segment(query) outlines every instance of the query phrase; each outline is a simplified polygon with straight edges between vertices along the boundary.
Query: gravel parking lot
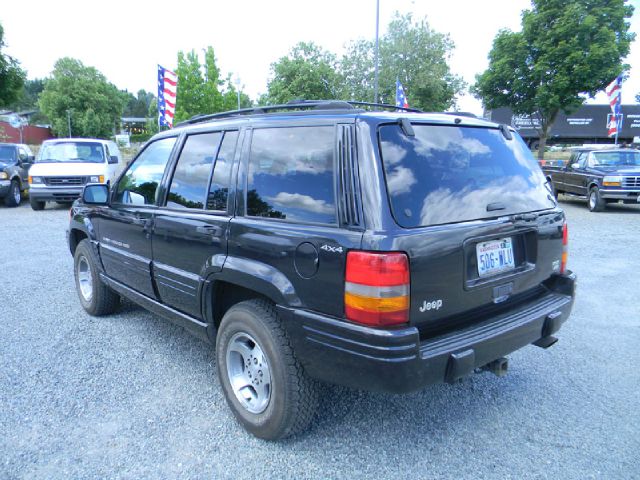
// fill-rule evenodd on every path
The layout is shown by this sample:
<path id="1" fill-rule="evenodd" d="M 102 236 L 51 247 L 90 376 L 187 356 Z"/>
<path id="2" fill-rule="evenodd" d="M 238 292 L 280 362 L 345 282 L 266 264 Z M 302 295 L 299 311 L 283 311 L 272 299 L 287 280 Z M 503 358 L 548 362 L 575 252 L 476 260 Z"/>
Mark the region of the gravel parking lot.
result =
<path id="1" fill-rule="evenodd" d="M 454 385 L 438 385 L 414 394 L 399 396 L 366 393 L 334 387 L 325 388 L 320 414 L 308 434 L 279 443 L 268 443 L 249 436 L 231 417 L 215 374 L 213 348 L 129 302 L 116 315 L 92 319 L 81 308 L 74 287 L 71 258 L 64 239 L 69 210 L 48 206 L 44 212 L 32 212 L 28 205 L 15 209 L 0 208 L 0 306 L 0 478 L 535 478 L 640 478 L 640 206 L 615 206 L 605 213 L 589 213 L 583 200 L 562 200 L 569 219 L 570 249 L 569 267 L 579 274 L 579 293 L 572 317 L 559 334 L 560 341 L 547 351 L 531 346 L 510 356 L 510 374 L 501 379 L 487 373 L 472 376 Z"/>

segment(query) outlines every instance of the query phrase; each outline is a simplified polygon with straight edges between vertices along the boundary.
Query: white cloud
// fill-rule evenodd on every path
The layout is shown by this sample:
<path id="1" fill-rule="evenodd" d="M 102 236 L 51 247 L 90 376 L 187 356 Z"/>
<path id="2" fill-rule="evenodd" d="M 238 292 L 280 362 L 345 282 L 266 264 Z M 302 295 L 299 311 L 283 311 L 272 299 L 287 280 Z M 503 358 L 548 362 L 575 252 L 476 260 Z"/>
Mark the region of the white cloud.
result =
<path id="1" fill-rule="evenodd" d="M 335 212 L 335 207 L 329 204 L 324 200 L 315 199 L 310 196 L 294 193 L 281 192 L 274 197 L 267 198 L 268 200 L 278 206 L 301 209 L 315 213 L 331 215 Z"/>

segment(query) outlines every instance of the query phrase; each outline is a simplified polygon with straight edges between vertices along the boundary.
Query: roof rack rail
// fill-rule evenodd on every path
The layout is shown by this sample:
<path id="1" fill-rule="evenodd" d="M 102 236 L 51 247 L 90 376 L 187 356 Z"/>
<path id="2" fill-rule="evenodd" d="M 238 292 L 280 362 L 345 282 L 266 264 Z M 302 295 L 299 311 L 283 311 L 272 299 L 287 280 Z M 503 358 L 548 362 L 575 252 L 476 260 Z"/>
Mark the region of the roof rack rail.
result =
<path id="1" fill-rule="evenodd" d="M 387 104 L 350 101 L 336 100 L 314 100 L 294 99 L 285 104 L 259 106 L 217 113 L 196 115 L 189 119 L 177 124 L 176 127 L 200 123 L 211 120 L 249 115 L 255 115 L 294 110 L 356 110 L 356 107 L 378 107 L 395 110 L 399 110 L 411 112 L 422 113 L 420 110 L 400 107 Z"/>
<path id="2" fill-rule="evenodd" d="M 400 110 L 408 112 L 419 113 L 424 113 L 423 111 L 418 109 L 406 107 L 402 107 L 394 105 L 389 104 L 369 102 L 351 101 L 347 101 L 350 105 L 357 106 L 382 107 L 381 108 L 396 110 Z"/>
<path id="3" fill-rule="evenodd" d="M 444 112 L 445 114 L 453 116 L 465 117 L 474 118 L 480 118 L 475 114 L 468 112 L 455 111 L 453 112 Z"/>

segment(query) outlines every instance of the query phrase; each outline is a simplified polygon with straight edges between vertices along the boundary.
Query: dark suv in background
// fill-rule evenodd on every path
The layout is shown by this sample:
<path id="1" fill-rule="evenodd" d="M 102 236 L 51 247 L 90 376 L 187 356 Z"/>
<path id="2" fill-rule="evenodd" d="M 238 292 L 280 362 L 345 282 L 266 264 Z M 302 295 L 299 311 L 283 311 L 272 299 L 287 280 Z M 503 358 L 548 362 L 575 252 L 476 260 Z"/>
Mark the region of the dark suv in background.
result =
<path id="1" fill-rule="evenodd" d="M 22 192 L 27 191 L 29 186 L 28 179 L 28 172 L 29 168 L 34 161 L 34 156 L 29 147 L 23 144 L 5 143 L 0 143 L 0 199 L 4 199 L 5 205 L 9 207 L 17 207 L 21 202 L 21 196 Z"/>
<path id="2" fill-rule="evenodd" d="M 92 316 L 114 312 L 121 295 L 179 324 L 200 337 L 216 344 L 217 370 L 226 399 L 236 417 L 252 433 L 266 439 L 280 439 L 304 429 L 313 417 L 317 396 L 315 379 L 379 392 L 410 392 L 435 382 L 452 382 L 480 368 L 502 375 L 507 370 L 504 355 L 532 343 L 545 348 L 556 342 L 555 333 L 569 316 L 573 304 L 575 276 L 567 270 L 567 229 L 564 213 L 558 207 L 535 160 L 517 133 L 508 127 L 456 114 L 425 114 L 409 110 L 368 111 L 359 104 L 340 102 L 308 102 L 199 117 L 153 137 L 113 185 L 88 185 L 72 209 L 68 235 L 80 302 Z"/>

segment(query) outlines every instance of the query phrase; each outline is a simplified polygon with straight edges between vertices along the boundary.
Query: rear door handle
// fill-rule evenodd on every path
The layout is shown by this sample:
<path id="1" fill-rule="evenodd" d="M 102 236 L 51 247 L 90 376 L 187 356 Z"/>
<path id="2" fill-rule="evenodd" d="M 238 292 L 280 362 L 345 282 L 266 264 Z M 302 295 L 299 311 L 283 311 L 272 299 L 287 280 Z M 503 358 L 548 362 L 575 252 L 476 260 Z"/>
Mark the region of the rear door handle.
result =
<path id="1" fill-rule="evenodd" d="M 211 225 L 203 225 L 205 226 L 200 226 L 196 227 L 196 231 L 199 233 L 211 235 L 219 235 L 221 230 L 220 227 L 215 226 Z"/>

